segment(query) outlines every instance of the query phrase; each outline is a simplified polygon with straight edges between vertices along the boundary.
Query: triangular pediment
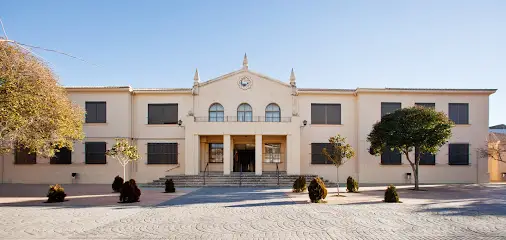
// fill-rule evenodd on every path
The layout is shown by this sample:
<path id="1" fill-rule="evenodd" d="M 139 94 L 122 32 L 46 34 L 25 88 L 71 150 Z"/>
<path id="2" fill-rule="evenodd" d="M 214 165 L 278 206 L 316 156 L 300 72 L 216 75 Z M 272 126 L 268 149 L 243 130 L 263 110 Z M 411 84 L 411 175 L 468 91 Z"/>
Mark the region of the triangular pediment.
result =
<path id="1" fill-rule="evenodd" d="M 245 70 L 244 68 L 239 70 L 225 74 L 220 76 L 201 83 L 200 82 L 199 86 L 203 86 L 211 84 L 218 82 L 222 80 L 228 79 L 237 75 L 239 75 L 250 74 L 259 78 L 267 80 L 281 85 L 287 87 L 291 87 L 290 84 L 284 82 L 274 78 L 269 77 L 265 75 L 246 69 Z"/>

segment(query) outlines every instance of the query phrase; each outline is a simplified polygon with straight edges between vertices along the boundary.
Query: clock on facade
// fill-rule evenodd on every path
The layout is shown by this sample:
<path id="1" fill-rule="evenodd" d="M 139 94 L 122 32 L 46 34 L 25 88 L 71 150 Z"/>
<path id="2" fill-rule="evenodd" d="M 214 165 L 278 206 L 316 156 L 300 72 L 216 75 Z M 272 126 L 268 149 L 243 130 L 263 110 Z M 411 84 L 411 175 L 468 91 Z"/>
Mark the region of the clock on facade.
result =
<path id="1" fill-rule="evenodd" d="M 248 77 L 246 76 L 244 76 L 240 78 L 238 82 L 239 87 L 244 90 L 251 88 L 252 82 L 252 80 Z"/>

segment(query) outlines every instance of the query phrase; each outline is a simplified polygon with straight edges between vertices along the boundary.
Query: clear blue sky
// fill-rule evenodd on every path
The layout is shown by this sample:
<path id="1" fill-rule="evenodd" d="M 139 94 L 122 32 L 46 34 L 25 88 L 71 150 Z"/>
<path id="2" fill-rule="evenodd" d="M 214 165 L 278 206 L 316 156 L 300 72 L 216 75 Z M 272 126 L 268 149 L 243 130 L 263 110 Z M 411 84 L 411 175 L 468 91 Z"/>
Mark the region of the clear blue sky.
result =
<path id="1" fill-rule="evenodd" d="M 294 67 L 299 87 L 335 88 L 380 87 L 479 88 L 499 88 L 498 92 L 491 97 L 490 125 L 506 122 L 506 0 L 472 1 L 468 0 L 390 1 L 248 1 L 17 1 L 2 0 L 0 4 L 0 14 L 9 37 L 23 43 L 37 45 L 70 53 L 99 66 L 94 66 L 60 55 L 38 51 L 50 64 L 64 85 L 130 85 L 135 88 L 154 87 L 191 87 L 194 71 L 197 66 L 203 81 L 240 68 L 244 52 L 248 53 L 250 69 L 284 81 L 288 81 L 290 69 Z"/>

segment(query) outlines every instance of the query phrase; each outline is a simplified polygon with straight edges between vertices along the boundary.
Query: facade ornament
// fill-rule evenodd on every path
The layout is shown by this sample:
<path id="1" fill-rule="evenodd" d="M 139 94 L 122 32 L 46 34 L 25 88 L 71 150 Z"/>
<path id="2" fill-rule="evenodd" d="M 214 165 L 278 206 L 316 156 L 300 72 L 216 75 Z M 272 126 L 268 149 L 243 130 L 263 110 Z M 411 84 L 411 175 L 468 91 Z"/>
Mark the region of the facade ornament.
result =
<path id="1" fill-rule="evenodd" d="M 246 69 L 247 71 L 248 67 L 248 60 L 246 52 L 244 55 L 243 64 L 243 69 Z"/>
<path id="2" fill-rule="evenodd" d="M 194 79 L 194 85 L 198 85 L 198 84 L 200 81 L 199 72 L 198 74 L 198 69 L 197 67 L 195 72 Z"/>
<path id="3" fill-rule="evenodd" d="M 292 67 L 290 78 L 290 85 L 292 86 L 296 86 L 296 79 L 293 68 Z"/>
<path id="4" fill-rule="evenodd" d="M 253 83 L 251 79 L 247 76 L 244 76 L 240 78 L 238 82 L 239 87 L 244 90 L 250 89 Z"/>
<path id="5" fill-rule="evenodd" d="M 194 95 L 198 95 L 199 89 L 200 78 L 199 75 L 197 67 L 195 73 L 194 78 L 194 82 L 192 90 L 192 94 Z"/>

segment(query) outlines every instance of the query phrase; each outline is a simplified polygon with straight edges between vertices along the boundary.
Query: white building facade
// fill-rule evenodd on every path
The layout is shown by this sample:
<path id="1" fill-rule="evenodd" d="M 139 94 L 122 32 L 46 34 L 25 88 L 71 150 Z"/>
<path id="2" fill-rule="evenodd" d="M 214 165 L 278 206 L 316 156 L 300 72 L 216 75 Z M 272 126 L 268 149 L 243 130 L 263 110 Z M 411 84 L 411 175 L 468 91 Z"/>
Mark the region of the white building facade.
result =
<path id="1" fill-rule="evenodd" d="M 339 134 L 345 137 L 356 151 L 356 156 L 340 168 L 340 181 L 344 182 L 349 175 L 363 183 L 405 183 L 410 181 L 407 173 L 411 173 L 411 168 L 405 157 L 395 153 L 387 153 L 382 156 L 373 156 L 368 153 L 369 144 L 366 139 L 374 123 L 380 120 L 381 116 L 397 109 L 417 105 L 432 107 L 447 114 L 456 124 L 452 131 L 453 135 L 435 156 L 425 156 L 420 171 L 421 183 L 467 183 L 488 182 L 490 178 L 487 159 L 479 157 L 475 150 L 486 146 L 488 133 L 489 95 L 494 93 L 495 89 L 317 89 L 297 88 L 294 70 L 286 83 L 249 70 L 246 56 L 242 68 L 217 78 L 202 82 L 196 71 L 192 88 L 172 89 L 133 89 L 129 87 L 67 87 L 69 97 L 87 111 L 84 127 L 86 138 L 81 142 L 76 143 L 73 151 L 61 151 L 55 158 L 47 159 L 20 152 L 4 155 L 1 168 L 2 182 L 13 183 L 111 183 L 115 175 L 122 175 L 122 167 L 112 158 L 105 156 L 105 150 L 110 148 L 117 138 L 128 138 L 138 149 L 142 159 L 128 166 L 128 178 L 133 178 L 142 183 L 147 183 L 166 175 L 198 175 L 205 171 L 220 172 L 227 175 L 237 172 L 253 172 L 258 175 L 278 169 L 290 175 L 315 174 L 334 181 L 336 175 L 336 168 L 323 158 L 321 151 L 330 137 Z M 72 179 L 72 173 L 76 173 L 77 177 Z"/>

